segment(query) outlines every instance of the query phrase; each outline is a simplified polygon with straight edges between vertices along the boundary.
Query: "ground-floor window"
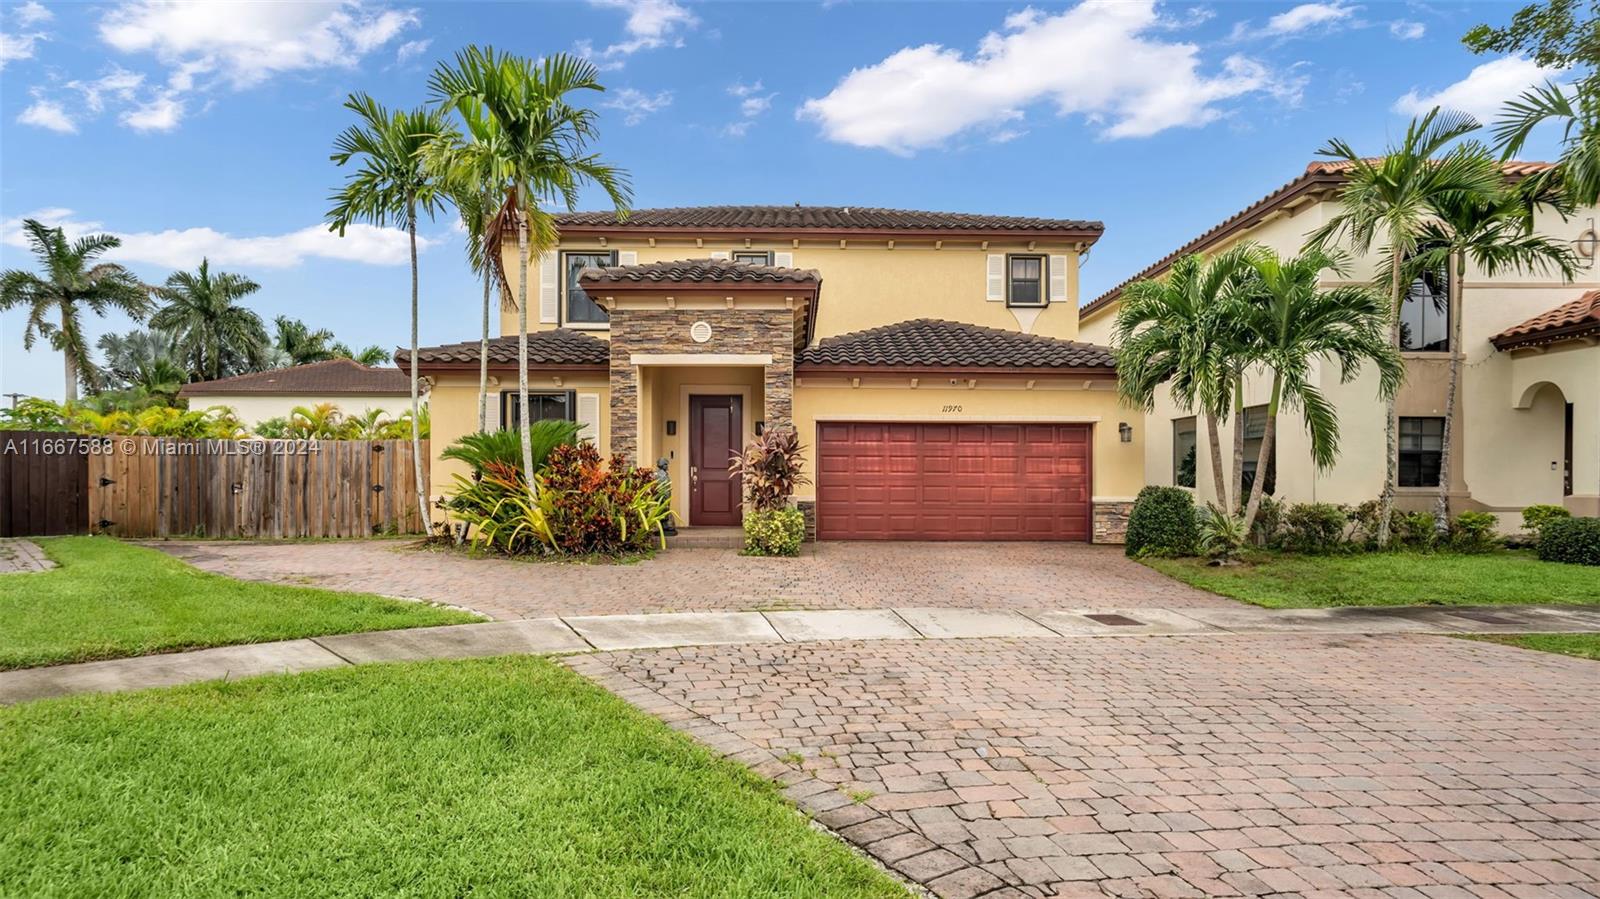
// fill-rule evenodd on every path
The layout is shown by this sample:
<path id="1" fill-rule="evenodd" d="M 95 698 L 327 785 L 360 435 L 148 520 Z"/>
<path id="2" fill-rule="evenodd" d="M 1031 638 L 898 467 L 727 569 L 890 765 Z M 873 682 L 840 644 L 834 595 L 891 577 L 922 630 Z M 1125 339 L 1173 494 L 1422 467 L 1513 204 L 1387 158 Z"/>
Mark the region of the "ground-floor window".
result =
<path id="1" fill-rule="evenodd" d="M 1398 487 L 1439 487 L 1444 427 L 1444 419 L 1440 417 L 1400 417 L 1399 423 Z"/>
<path id="2" fill-rule="evenodd" d="M 1197 442 L 1196 417 L 1189 417 L 1173 419 L 1173 483 L 1178 486 L 1190 488 L 1196 487 L 1196 468 Z"/>
<path id="3" fill-rule="evenodd" d="M 575 391 L 529 391 L 530 416 L 533 421 L 552 419 L 557 420 L 576 420 Z M 514 430 L 520 426 L 520 398 L 517 390 L 501 391 L 501 419 L 503 429 Z"/>
<path id="4" fill-rule="evenodd" d="M 1259 405 L 1245 408 L 1243 417 L 1244 441 L 1242 467 L 1242 498 L 1252 490 L 1259 465 L 1267 418 L 1267 405 Z M 1276 444 L 1267 457 L 1263 493 L 1267 495 L 1275 495 L 1276 465 Z"/>

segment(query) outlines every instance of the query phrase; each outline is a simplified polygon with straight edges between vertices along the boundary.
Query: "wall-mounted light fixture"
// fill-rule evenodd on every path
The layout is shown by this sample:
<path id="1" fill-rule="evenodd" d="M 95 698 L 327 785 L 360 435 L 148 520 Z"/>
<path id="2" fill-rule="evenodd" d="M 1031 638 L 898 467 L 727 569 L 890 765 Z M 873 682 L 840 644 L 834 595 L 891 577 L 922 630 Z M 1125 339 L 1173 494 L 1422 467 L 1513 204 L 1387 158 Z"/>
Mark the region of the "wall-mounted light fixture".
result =
<path id="1" fill-rule="evenodd" d="M 1133 438 L 1133 430 L 1130 424 L 1126 422 L 1121 422 L 1118 426 L 1119 435 L 1121 443 L 1131 443 Z"/>
<path id="2" fill-rule="evenodd" d="M 758 436 L 762 436 L 764 432 L 764 421 L 759 420 L 754 423 L 755 435 Z"/>
<path id="3" fill-rule="evenodd" d="M 677 432 L 677 422 L 674 420 L 667 420 L 665 425 L 666 429 L 666 434 L 669 436 L 675 436 Z"/>

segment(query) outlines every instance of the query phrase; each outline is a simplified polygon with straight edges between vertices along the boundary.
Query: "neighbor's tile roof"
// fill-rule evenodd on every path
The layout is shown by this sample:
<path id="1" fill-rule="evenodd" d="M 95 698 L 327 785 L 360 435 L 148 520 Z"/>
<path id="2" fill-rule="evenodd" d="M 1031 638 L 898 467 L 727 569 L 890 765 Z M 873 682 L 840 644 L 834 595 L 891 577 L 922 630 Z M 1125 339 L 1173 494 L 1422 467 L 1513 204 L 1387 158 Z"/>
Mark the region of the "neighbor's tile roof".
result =
<path id="1" fill-rule="evenodd" d="M 1308 194 L 1328 190 L 1344 183 L 1350 162 L 1330 161 L 1312 161 L 1300 175 L 1189 241 L 1080 308 L 1080 319 L 1094 314 L 1115 302 L 1127 286 L 1135 281 L 1157 276 L 1179 257 L 1202 250 L 1260 222 L 1263 217 Z M 1518 179 L 1550 169 L 1553 164 L 1548 162 L 1512 161 L 1503 164 L 1502 168 L 1507 178 Z"/>
<path id="2" fill-rule="evenodd" d="M 1105 226 L 1099 221 L 858 207 L 807 206 L 795 205 L 729 205 L 632 210 L 624 221 L 613 211 L 562 213 L 555 216 L 558 228 L 682 229 L 794 231 L 939 231 L 964 232 L 1051 231 L 1072 232 L 1102 232 Z"/>
<path id="3" fill-rule="evenodd" d="M 1500 350 L 1552 342 L 1556 340 L 1600 334 L 1600 290 L 1591 290 L 1574 300 L 1525 321 L 1494 336 L 1490 341 Z"/>
<path id="4" fill-rule="evenodd" d="M 726 260 L 702 259 L 689 259 L 584 269 L 579 276 L 580 282 L 587 286 L 663 283 L 739 283 L 816 284 L 821 280 L 816 270 L 738 263 Z"/>
<path id="5" fill-rule="evenodd" d="M 214 395 L 257 394 L 356 395 L 360 394 L 393 395 L 409 395 L 409 376 L 398 368 L 367 366 L 349 359 L 335 359 L 326 361 L 188 384 L 179 391 L 182 397 Z"/>
<path id="6" fill-rule="evenodd" d="M 579 367 L 584 366 L 605 367 L 609 365 L 609 345 L 606 341 L 576 330 L 562 328 L 532 332 L 528 336 L 528 359 L 531 366 Z M 474 340 L 444 345 L 419 348 L 418 357 L 422 365 L 476 365 L 479 361 L 480 341 Z M 514 334 L 490 338 L 488 356 L 491 365 L 516 365 L 518 358 L 518 340 Z M 409 357 L 408 350 L 400 349 L 395 354 L 397 364 L 404 367 Z"/>
<path id="7" fill-rule="evenodd" d="M 1115 368 L 1111 349 L 1102 346 L 942 320 L 919 319 L 827 338 L 801 352 L 796 362 L 804 366 L 887 366 L 968 369 L 988 368 L 1101 369 Z"/>

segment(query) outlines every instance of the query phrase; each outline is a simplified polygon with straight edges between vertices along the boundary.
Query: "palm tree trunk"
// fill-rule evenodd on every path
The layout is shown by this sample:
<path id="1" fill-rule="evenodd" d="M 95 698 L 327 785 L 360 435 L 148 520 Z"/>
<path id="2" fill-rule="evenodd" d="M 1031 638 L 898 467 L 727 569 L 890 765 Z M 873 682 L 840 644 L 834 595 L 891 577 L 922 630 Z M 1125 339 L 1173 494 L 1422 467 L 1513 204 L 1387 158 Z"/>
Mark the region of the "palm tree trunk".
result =
<path id="1" fill-rule="evenodd" d="M 1221 454 L 1218 419 L 1214 413 L 1206 413 L 1209 450 L 1211 458 L 1213 481 L 1218 507 L 1226 512 L 1228 508 L 1228 488 L 1225 480 L 1224 465 Z"/>
<path id="2" fill-rule="evenodd" d="M 1435 531 L 1441 538 L 1449 533 L 1449 494 L 1451 483 L 1452 457 L 1456 419 L 1456 401 L 1462 359 L 1461 346 L 1462 315 L 1461 300 L 1465 266 L 1463 256 L 1458 253 L 1451 256 L 1451 274 L 1449 278 L 1447 300 L 1451 324 L 1451 334 L 1449 348 L 1449 376 L 1445 403 L 1438 491 L 1435 507 Z"/>
<path id="3" fill-rule="evenodd" d="M 484 262 L 485 268 L 483 286 L 482 327 L 480 346 L 480 370 L 478 407 L 478 423 L 480 432 L 487 432 L 487 408 L 488 352 L 490 320 L 491 272 L 486 255 Z"/>
<path id="4" fill-rule="evenodd" d="M 411 424 L 414 464 L 414 479 L 419 507 L 419 521 L 425 534 L 431 535 L 431 523 L 423 471 L 425 461 L 421 446 L 418 362 L 419 336 L 419 290 L 415 196 L 408 197 L 407 226 L 410 248 L 411 280 L 410 315 L 410 376 Z"/>
<path id="5" fill-rule="evenodd" d="M 519 312 L 518 323 L 518 392 L 520 415 L 520 438 L 523 460 L 523 469 L 530 497 L 537 502 L 538 495 L 533 462 L 530 425 L 530 404 L 528 386 L 528 351 L 527 344 L 528 322 L 528 217 L 519 202 L 517 211 L 518 227 Z"/>
<path id="6" fill-rule="evenodd" d="M 1252 529 L 1263 495 L 1270 461 L 1274 451 L 1276 420 L 1280 401 L 1282 384 L 1281 376 L 1275 375 L 1271 396 L 1268 407 L 1261 447 L 1258 455 L 1257 466 L 1244 516 L 1243 531 L 1248 535 Z"/>
<path id="7" fill-rule="evenodd" d="M 1380 494 L 1377 529 L 1375 536 L 1378 547 L 1383 548 L 1388 545 L 1391 535 L 1391 521 L 1397 481 L 1398 445 L 1396 396 L 1391 395 L 1385 401 L 1386 464 L 1384 485 Z M 1390 254 L 1392 271 L 1391 280 L 1391 299 L 1390 346 L 1397 349 L 1400 345 L 1400 311 L 1404 301 L 1402 270 L 1399 247 L 1392 245 Z"/>
<path id="8" fill-rule="evenodd" d="M 75 402 L 78 398 L 78 372 L 70 340 L 64 343 L 62 350 L 64 362 L 64 391 L 65 401 L 69 403 Z M 61 311 L 62 325 L 62 335 L 70 338 L 70 315 L 64 307 Z"/>
<path id="9" fill-rule="evenodd" d="M 1235 504 L 1224 509 L 1231 514 L 1241 507 L 1245 500 L 1243 493 L 1243 465 L 1245 432 L 1244 423 L 1243 375 L 1236 375 L 1234 381 L 1234 404 L 1231 473 L 1232 477 L 1230 494 Z"/>

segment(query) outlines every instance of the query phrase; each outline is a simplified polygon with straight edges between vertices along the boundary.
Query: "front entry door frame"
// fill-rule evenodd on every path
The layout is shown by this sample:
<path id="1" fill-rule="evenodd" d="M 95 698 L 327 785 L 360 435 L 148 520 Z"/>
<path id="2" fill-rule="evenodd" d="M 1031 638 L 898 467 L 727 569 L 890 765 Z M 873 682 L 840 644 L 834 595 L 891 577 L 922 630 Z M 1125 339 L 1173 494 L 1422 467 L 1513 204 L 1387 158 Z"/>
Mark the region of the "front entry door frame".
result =
<path id="1" fill-rule="evenodd" d="M 682 386 L 680 400 L 680 420 L 684 422 L 683 495 L 685 499 L 682 509 L 686 524 L 690 526 L 705 525 L 694 520 L 693 510 L 695 489 L 689 478 L 689 470 L 692 463 L 693 431 L 695 427 L 691 414 L 691 396 L 735 396 L 740 399 L 741 435 L 740 450 L 754 440 L 754 424 L 758 416 L 751 404 L 751 387 L 747 384 L 698 384 Z"/>

